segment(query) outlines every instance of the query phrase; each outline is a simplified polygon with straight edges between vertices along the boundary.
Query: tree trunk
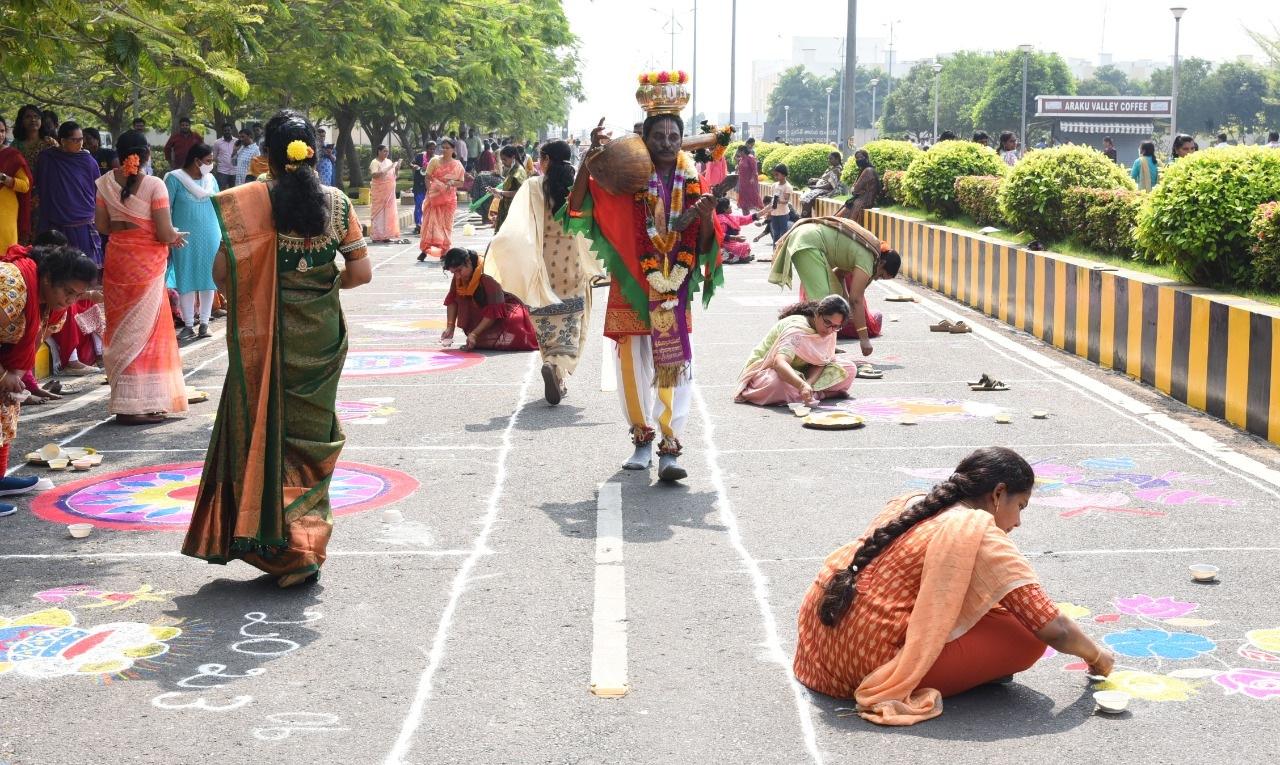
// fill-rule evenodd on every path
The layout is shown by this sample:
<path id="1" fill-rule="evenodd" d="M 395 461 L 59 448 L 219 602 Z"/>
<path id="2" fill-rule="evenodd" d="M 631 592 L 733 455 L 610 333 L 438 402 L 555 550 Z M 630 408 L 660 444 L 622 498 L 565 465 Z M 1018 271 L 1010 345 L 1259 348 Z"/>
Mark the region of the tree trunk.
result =
<path id="1" fill-rule="evenodd" d="M 169 92 L 167 98 L 170 114 L 169 134 L 177 133 L 179 119 L 184 116 L 189 117 L 194 105 L 194 99 L 189 87 L 184 87 Z"/>
<path id="2" fill-rule="evenodd" d="M 363 178 L 352 135 L 357 120 L 353 111 L 347 105 L 334 110 L 333 113 L 337 134 L 335 145 L 336 153 L 335 182 L 340 188 L 348 188 L 359 187 L 363 185 Z M 345 160 L 348 176 L 347 186 L 343 186 L 341 180 L 341 171 Z"/>

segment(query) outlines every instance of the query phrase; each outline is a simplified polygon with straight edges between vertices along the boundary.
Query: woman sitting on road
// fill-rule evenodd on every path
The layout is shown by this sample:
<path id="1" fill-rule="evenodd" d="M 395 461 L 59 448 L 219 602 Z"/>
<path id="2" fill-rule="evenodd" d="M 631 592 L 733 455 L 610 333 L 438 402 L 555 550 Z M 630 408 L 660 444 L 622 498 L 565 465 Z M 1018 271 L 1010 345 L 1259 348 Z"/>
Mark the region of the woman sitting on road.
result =
<path id="1" fill-rule="evenodd" d="M 873 351 L 870 339 L 874 334 L 868 325 L 875 318 L 865 304 L 865 290 L 874 279 L 893 279 L 897 274 L 901 264 L 900 255 L 862 226 L 843 218 L 825 217 L 801 220 L 778 242 L 769 278 L 770 283 L 791 287 L 793 266 L 799 276 L 805 296 L 838 295 L 847 299 L 851 310 L 852 330 L 860 340 L 862 355 L 869 356 Z"/>
<path id="2" fill-rule="evenodd" d="M 807 593 L 798 616 L 798 644 L 793 668 L 796 678 L 809 689 L 832 696 L 856 699 L 860 716 L 884 725 L 909 725 L 941 715 L 942 699 L 1030 668 L 1044 653 L 1046 645 L 1087 661 L 1091 674 L 1108 675 L 1116 663 L 1113 655 L 1084 634 L 1045 594 L 1033 569 L 1006 534 L 1020 525 L 1020 513 L 1029 501 L 1035 479 L 1032 468 L 1017 452 L 1001 447 L 984 447 L 967 456 L 948 479 L 934 486 L 927 495 L 911 495 L 892 500 L 859 539 L 832 552 Z"/>
<path id="3" fill-rule="evenodd" d="M 846 299 L 831 294 L 819 302 L 800 303 L 783 310 L 778 321 L 753 352 L 740 375 L 734 401 L 765 406 L 786 403 L 811 403 L 824 398 L 845 396 L 857 373 L 855 365 L 836 356 L 836 333 L 848 318 L 850 309 Z"/>
<path id="4" fill-rule="evenodd" d="M 460 248 L 452 248 L 443 257 L 443 268 L 454 276 L 444 302 L 447 309 L 447 327 L 440 337 L 443 343 L 450 344 L 457 326 L 461 327 L 467 337 L 462 349 L 466 351 L 480 349 L 522 351 L 535 350 L 539 347 L 528 309 L 518 298 L 505 292 L 496 280 L 484 274 L 484 263 L 474 251 Z"/>

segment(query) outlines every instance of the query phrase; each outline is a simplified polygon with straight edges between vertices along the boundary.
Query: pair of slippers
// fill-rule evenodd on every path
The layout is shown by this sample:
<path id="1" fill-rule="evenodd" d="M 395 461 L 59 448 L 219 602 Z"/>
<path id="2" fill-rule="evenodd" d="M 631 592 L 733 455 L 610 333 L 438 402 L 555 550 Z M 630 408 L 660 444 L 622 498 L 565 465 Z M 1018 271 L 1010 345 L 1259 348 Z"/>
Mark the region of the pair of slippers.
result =
<path id="1" fill-rule="evenodd" d="M 977 382 L 967 382 L 972 391 L 1006 391 L 1010 388 L 1002 381 L 992 378 L 989 374 L 983 373 Z"/>
<path id="2" fill-rule="evenodd" d="M 948 320 L 945 319 L 929 327 L 932 332 L 940 332 L 956 334 L 972 333 L 972 328 L 963 321 L 953 323 Z"/>

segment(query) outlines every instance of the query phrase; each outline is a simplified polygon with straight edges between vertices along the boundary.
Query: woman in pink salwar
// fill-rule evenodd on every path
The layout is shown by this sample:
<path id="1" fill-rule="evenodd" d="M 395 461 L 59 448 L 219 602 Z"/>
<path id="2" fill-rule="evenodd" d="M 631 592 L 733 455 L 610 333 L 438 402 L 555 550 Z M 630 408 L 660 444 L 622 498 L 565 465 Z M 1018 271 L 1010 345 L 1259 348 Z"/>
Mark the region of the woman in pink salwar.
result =
<path id="1" fill-rule="evenodd" d="M 836 355 L 836 333 L 849 317 L 850 307 L 843 297 L 831 295 L 818 302 L 799 303 L 782 311 L 779 320 L 753 352 L 741 374 L 735 392 L 735 401 L 765 406 L 792 403 L 813 403 L 821 399 L 846 396 L 858 372 L 854 362 L 844 360 Z"/>
<path id="2" fill-rule="evenodd" d="M 746 145 L 739 147 L 735 156 L 736 170 L 738 176 L 737 199 L 738 205 L 743 214 L 749 214 L 763 207 L 758 175 L 759 167 L 754 151 L 754 139 L 749 139 Z"/>
<path id="3" fill-rule="evenodd" d="M 396 189 L 397 176 L 402 162 L 389 160 L 389 151 L 385 145 L 378 145 L 376 149 L 377 157 L 371 161 L 369 168 L 371 176 L 370 189 L 371 218 L 369 232 L 369 237 L 375 244 L 401 240 L 398 213 L 398 197 Z"/>
<path id="4" fill-rule="evenodd" d="M 432 159 L 427 166 L 427 195 L 424 205 L 420 239 L 420 250 L 419 261 L 424 260 L 433 248 L 437 250 L 434 257 L 440 257 L 452 247 L 451 239 L 454 217 L 457 207 L 457 190 L 465 183 L 465 168 L 454 156 L 455 147 L 452 139 L 445 139 L 440 143 L 441 155 Z"/>

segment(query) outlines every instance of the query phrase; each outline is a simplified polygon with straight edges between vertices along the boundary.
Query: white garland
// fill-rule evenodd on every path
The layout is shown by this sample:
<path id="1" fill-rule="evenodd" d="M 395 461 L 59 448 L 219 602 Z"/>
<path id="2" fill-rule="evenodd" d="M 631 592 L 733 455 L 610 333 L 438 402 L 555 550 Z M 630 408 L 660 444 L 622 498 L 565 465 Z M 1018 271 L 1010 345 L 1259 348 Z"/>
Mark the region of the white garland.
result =
<path id="1" fill-rule="evenodd" d="M 680 263 L 671 269 L 669 274 L 665 276 L 659 271 L 650 272 L 647 276 L 648 282 L 655 292 L 662 294 L 668 294 L 677 292 L 684 282 L 690 270 Z"/>

